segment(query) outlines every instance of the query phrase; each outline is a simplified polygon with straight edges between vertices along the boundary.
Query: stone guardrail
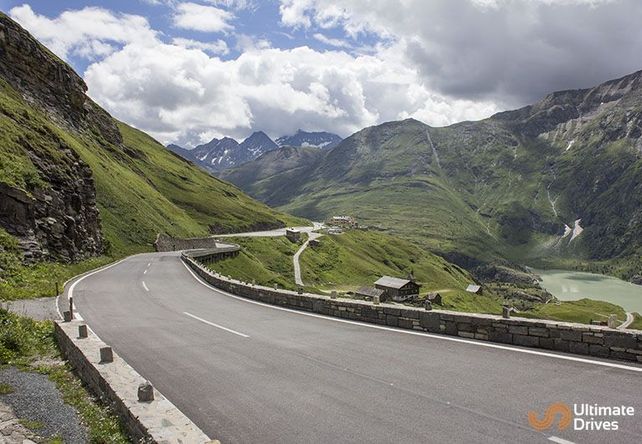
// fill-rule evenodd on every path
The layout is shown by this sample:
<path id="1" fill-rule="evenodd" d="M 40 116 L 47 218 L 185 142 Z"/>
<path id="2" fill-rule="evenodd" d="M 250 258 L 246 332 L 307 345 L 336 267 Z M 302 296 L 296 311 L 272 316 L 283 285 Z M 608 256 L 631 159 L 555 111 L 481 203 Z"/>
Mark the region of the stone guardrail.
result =
<path id="1" fill-rule="evenodd" d="M 59 321 L 55 322 L 55 336 L 63 354 L 89 390 L 107 402 L 123 421 L 125 427 L 131 437 L 138 443 L 186 444 L 219 443 L 213 441 L 161 394 L 148 384 L 145 379 L 101 341 L 83 322 L 73 320 L 67 322 Z"/>
<path id="2" fill-rule="evenodd" d="M 159 233 L 154 243 L 155 250 L 158 252 L 177 251 L 185 250 L 200 249 L 216 248 L 217 244 L 217 240 L 214 236 L 210 237 L 192 238 L 177 238 L 161 233 Z"/>
<path id="3" fill-rule="evenodd" d="M 429 310 L 383 303 L 379 304 L 358 300 L 334 299 L 327 296 L 283 290 L 247 284 L 213 273 L 200 263 L 203 252 L 194 251 L 182 253 L 182 259 L 196 274 L 213 286 L 232 294 L 270 304 L 352 320 L 394 327 L 513 345 L 619 360 L 642 362 L 642 332 L 635 330 L 617 330 L 602 326 L 593 326 L 582 324 L 522 318 L 504 318 L 500 316 L 437 310 Z"/>

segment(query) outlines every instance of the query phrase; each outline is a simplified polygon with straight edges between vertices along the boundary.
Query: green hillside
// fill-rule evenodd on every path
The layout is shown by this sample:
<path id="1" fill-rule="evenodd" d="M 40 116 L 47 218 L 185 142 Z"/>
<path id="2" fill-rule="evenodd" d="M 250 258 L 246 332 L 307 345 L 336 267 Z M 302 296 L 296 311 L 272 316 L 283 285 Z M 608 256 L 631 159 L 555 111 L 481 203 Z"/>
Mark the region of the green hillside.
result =
<path id="1" fill-rule="evenodd" d="M 306 285 L 306 291 L 328 293 L 333 290 L 345 295 L 363 286 L 370 286 L 383 275 L 406 278 L 411 271 L 422 287 L 420 299 L 430 291 L 439 291 L 443 298 L 442 308 L 461 311 L 495 313 L 501 313 L 501 299 L 493 295 L 475 295 L 465 292 L 465 287 L 473 281 L 471 276 L 463 269 L 400 238 L 381 232 L 354 230 L 337 236 L 327 235 L 320 238 L 320 246 L 307 248 L 300 258 L 303 281 Z M 284 237 L 264 238 L 226 238 L 242 247 L 240 254 L 236 257 L 216 262 L 210 266 L 215 272 L 247 282 L 293 290 L 297 289 L 294 279 L 293 266 L 293 256 L 302 243 L 292 243 Z"/>
<path id="2" fill-rule="evenodd" d="M 410 242 L 388 234 L 372 231 L 355 230 L 336 236 L 325 236 L 320 239 L 320 246 L 306 249 L 300 257 L 303 281 L 308 285 L 325 290 L 353 291 L 362 286 L 372 286 L 376 280 L 385 275 L 404 278 L 411 273 L 422 286 L 420 295 L 422 299 L 429 291 L 440 291 L 444 302 L 441 308 L 472 312 L 501 313 L 501 300 L 495 296 L 475 295 L 466 292 L 465 288 L 474 281 L 468 272 L 421 248 Z"/>
<path id="3" fill-rule="evenodd" d="M 297 286 L 295 284 L 292 257 L 301 245 L 293 243 L 284 237 L 240 237 L 238 238 L 226 238 L 225 240 L 238 244 L 242 247 L 238 256 L 214 263 L 209 268 L 225 276 L 229 276 L 242 281 L 271 287 L 276 285 L 280 288 L 296 290 Z"/>
<path id="4" fill-rule="evenodd" d="M 257 198 L 288 212 L 315 219 L 323 219 L 334 214 L 352 214 L 363 224 L 380 226 L 410 239 L 471 270 L 488 263 L 562 265 L 588 269 L 600 262 L 602 270 L 629 279 L 642 273 L 642 133 L 642 71 L 589 89 L 553 93 L 534 105 L 497 115 L 478 122 L 465 122 L 441 128 L 434 128 L 412 119 L 387 123 L 359 131 L 311 162 L 299 153 L 292 153 L 285 167 L 257 180 L 247 173 L 277 161 L 266 156 L 227 172 L 224 176 Z M 283 188 L 274 186 L 287 180 L 288 186 Z M 575 227 L 577 236 L 570 232 Z"/>
<path id="5" fill-rule="evenodd" d="M 86 96 L 86 86 L 77 74 L 4 14 L 0 14 L 0 31 L 6 37 L 0 41 L 0 298 L 10 298 L 53 294 L 55 283 L 61 283 L 73 274 L 132 252 L 150 250 L 158 233 L 184 237 L 226 232 L 262 229 L 302 223 L 301 219 L 288 216 L 250 198 L 235 186 L 211 176 L 194 165 L 171 153 L 151 137 L 114 119 Z"/>

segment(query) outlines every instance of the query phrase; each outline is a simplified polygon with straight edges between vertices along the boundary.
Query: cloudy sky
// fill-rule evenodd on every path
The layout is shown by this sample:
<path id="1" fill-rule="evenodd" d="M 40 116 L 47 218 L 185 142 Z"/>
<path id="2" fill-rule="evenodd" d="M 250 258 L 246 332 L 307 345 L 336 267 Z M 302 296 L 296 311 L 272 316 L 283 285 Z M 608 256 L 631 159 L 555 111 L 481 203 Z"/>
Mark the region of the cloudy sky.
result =
<path id="1" fill-rule="evenodd" d="M 0 1 L 0 7 L 82 74 L 89 88 L 89 95 L 116 117 L 152 134 L 163 143 L 175 142 L 189 147 L 226 134 L 241 139 L 254 130 L 263 130 L 273 137 L 293 133 L 296 129 L 327 130 L 346 136 L 364 127 L 386 121 L 414 117 L 434 126 L 487 117 L 495 112 L 528 104 L 555 90 L 586 87 L 642 69 L 642 0 L 122 0 L 110 1 L 62 0 Z"/>

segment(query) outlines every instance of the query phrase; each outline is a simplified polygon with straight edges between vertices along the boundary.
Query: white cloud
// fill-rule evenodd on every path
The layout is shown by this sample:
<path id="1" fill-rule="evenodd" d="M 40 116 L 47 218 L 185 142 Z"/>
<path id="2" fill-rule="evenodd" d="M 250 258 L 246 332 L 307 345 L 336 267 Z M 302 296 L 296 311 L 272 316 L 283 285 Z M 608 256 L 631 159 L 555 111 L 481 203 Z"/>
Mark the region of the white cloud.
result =
<path id="1" fill-rule="evenodd" d="M 209 42 L 204 42 L 191 39 L 181 38 L 173 38 L 172 41 L 173 44 L 179 46 L 189 49 L 198 49 L 211 54 L 219 54 L 224 55 L 229 53 L 229 49 L 227 43 L 220 39 L 215 41 Z"/>
<path id="2" fill-rule="evenodd" d="M 446 95 L 470 99 L 489 99 L 512 107 L 531 102 L 554 90 L 587 87 L 638 70 L 642 65 L 642 2 L 635 0 L 457 0 L 280 0 L 281 23 L 294 28 L 319 28 L 340 27 L 353 38 L 372 33 L 392 42 L 393 46 L 405 55 L 403 62 L 417 69 L 427 86 Z"/>
<path id="3" fill-rule="evenodd" d="M 434 124 L 445 124 L 464 119 L 483 117 L 496 110 L 492 103 L 450 100 L 430 92 L 420 85 L 416 72 L 399 64 L 393 59 L 387 61 L 375 56 L 355 56 L 339 51 L 318 52 L 306 47 L 284 50 L 272 48 L 256 48 L 241 55 L 235 60 L 223 61 L 197 50 L 158 42 L 154 47 L 130 45 L 88 68 L 85 76 L 91 96 L 117 117 L 151 133 L 163 142 L 200 143 L 215 135 L 245 136 L 252 129 L 261 129 L 274 136 L 290 133 L 300 128 L 336 131 L 344 136 L 378 122 L 414 116 Z"/>
<path id="4" fill-rule="evenodd" d="M 280 9 L 281 23 L 287 26 L 294 27 L 302 27 L 306 28 L 310 26 L 312 22 L 309 16 L 309 8 L 314 5 L 314 0 L 281 0 Z"/>
<path id="5" fill-rule="evenodd" d="M 189 2 L 187 3 L 179 3 L 176 8 L 173 18 L 173 22 L 175 27 L 204 32 L 219 32 L 233 29 L 233 27 L 229 22 L 234 18 L 233 14 L 226 10 L 212 6 L 208 6 Z"/>
<path id="6" fill-rule="evenodd" d="M 330 38 L 321 33 L 315 33 L 313 36 L 315 39 L 327 45 L 339 48 L 351 48 L 352 46 L 347 41 L 340 39 Z"/>
<path id="7" fill-rule="evenodd" d="M 225 7 L 229 9 L 239 10 L 256 9 L 257 5 L 255 0 L 204 0 L 207 2 L 216 6 L 221 6 Z"/>
<path id="8" fill-rule="evenodd" d="M 145 18 L 140 16 L 124 14 L 116 14 L 103 8 L 93 7 L 87 7 L 79 10 L 65 11 L 59 17 L 52 19 L 35 13 L 30 6 L 25 4 L 21 6 L 12 8 L 9 12 L 10 16 L 28 30 L 44 44 L 61 58 L 66 59 L 71 55 L 75 55 L 89 59 L 101 58 L 117 50 L 119 45 L 135 42 L 142 44 L 156 41 L 156 32 L 150 28 L 149 24 Z"/>
<path id="9" fill-rule="evenodd" d="M 241 55 L 232 60 L 221 60 L 217 55 L 227 53 L 227 45 L 222 39 L 209 42 L 177 37 L 166 43 L 161 40 L 164 35 L 153 30 L 143 17 L 118 14 L 99 8 L 66 11 L 54 19 L 35 14 L 28 5 L 14 9 L 10 12 L 64 59 L 74 55 L 98 59 L 87 68 L 84 76 L 91 96 L 118 118 L 152 134 L 163 142 L 194 144 L 206 141 L 213 136 L 229 135 L 241 138 L 253 129 L 261 129 L 274 136 L 292 133 L 298 128 L 333 131 L 345 136 L 366 126 L 412 116 L 434 125 L 449 124 L 460 120 L 485 117 L 498 109 L 492 102 L 453 100 L 435 93 L 425 86 L 417 70 L 406 62 L 403 52 L 392 46 L 376 46 L 366 54 L 350 54 L 339 50 L 319 52 L 304 46 L 287 50 L 272 48 L 269 41 L 241 34 L 235 36 Z M 215 27 L 226 27 L 226 18 Z M 325 39 L 336 46 L 341 42 Z"/>

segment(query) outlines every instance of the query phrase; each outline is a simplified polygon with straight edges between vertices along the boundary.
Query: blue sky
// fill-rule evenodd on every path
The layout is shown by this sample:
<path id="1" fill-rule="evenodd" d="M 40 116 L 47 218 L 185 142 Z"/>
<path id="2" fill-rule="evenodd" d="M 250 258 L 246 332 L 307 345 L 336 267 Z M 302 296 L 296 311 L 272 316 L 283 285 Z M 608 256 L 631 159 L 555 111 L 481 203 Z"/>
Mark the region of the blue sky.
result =
<path id="1" fill-rule="evenodd" d="M 588 87 L 642 69 L 642 2 L 635 0 L 178 0 L 121 0 L 97 2 L 74 0 L 0 0 L 0 8 L 76 69 L 87 83 L 89 95 L 117 118 L 149 133 L 162 142 L 191 146 L 225 135 L 241 139 L 258 129 L 276 138 L 299 130 L 334 132 L 344 137 L 367 126 L 412 117 L 437 127 L 487 117 L 496 112 L 529 104 L 556 90 Z"/>
<path id="2" fill-rule="evenodd" d="M 174 27 L 172 18 L 173 6 L 180 2 L 145 0 L 84 1 L 80 0 L 56 1 L 49 0 L 15 1 L 0 0 L 1 10 L 6 11 L 28 3 L 36 13 L 55 18 L 65 11 L 78 10 L 87 7 L 99 7 L 125 14 L 141 15 L 148 20 L 152 28 L 161 32 L 161 39 L 169 42 L 174 36 L 206 42 L 220 39 L 226 41 L 230 53 L 219 55 L 223 59 L 232 59 L 238 57 L 241 51 L 237 48 L 237 35 L 251 36 L 257 40 L 267 40 L 274 47 L 284 49 L 294 48 L 305 45 L 319 51 L 335 49 L 337 47 L 323 42 L 313 36 L 321 34 L 332 40 L 340 40 L 346 44 L 340 48 L 350 52 L 359 51 L 386 40 L 371 33 L 362 33 L 355 39 L 349 37 L 340 26 L 328 27 L 321 30 L 286 26 L 280 23 L 279 0 L 256 0 L 244 8 L 228 7 L 223 3 L 216 5 L 233 13 L 234 17 L 230 22 L 234 27 L 233 32 L 206 32 Z M 91 61 L 85 58 L 72 56 L 68 60 L 79 73 L 83 73 Z M 205 0 L 199 4 L 212 5 Z"/>

